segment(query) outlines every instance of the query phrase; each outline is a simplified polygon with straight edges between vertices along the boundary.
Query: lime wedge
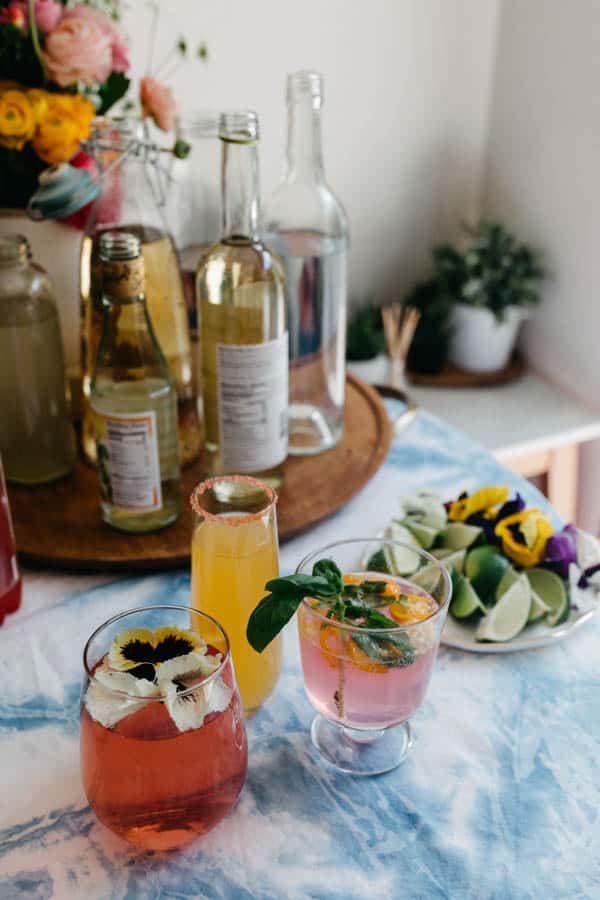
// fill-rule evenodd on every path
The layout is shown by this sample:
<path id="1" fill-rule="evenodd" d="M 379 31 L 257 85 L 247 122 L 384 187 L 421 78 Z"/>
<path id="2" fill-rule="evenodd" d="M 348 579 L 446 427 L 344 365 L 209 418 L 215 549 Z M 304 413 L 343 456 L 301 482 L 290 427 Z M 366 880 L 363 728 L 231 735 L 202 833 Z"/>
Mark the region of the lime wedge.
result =
<path id="1" fill-rule="evenodd" d="M 499 600 L 502 595 L 506 592 L 519 577 L 519 573 L 510 565 L 505 571 L 496 589 L 496 600 Z"/>
<path id="2" fill-rule="evenodd" d="M 531 592 L 529 582 L 525 575 L 521 574 L 513 584 L 505 591 L 496 604 L 480 622 L 475 635 L 477 641 L 504 642 L 509 641 L 519 634 L 526 625 L 531 604 Z"/>
<path id="3" fill-rule="evenodd" d="M 461 573 L 463 572 L 466 553 L 466 549 L 461 549 L 463 550 L 451 551 L 439 559 L 444 567 L 450 571 L 455 570 Z"/>
<path id="4" fill-rule="evenodd" d="M 487 544 L 475 548 L 469 551 L 465 561 L 465 573 L 471 582 L 474 588 L 485 604 L 492 605 L 495 601 L 497 588 L 505 572 L 510 566 L 508 559 L 494 546 Z"/>
<path id="5" fill-rule="evenodd" d="M 482 531 L 480 527 L 459 523 L 449 523 L 441 533 L 439 537 L 441 547 L 453 550 L 458 550 L 469 547 L 478 538 Z"/>
<path id="6" fill-rule="evenodd" d="M 564 582 L 555 572 L 539 567 L 533 567 L 525 571 L 532 589 L 546 608 L 546 621 L 549 626 L 553 627 L 564 622 L 569 614 L 569 604 L 568 593 Z M 541 618 L 542 613 L 537 618 Z"/>
<path id="7" fill-rule="evenodd" d="M 404 525 L 413 535 L 424 549 L 429 549 L 433 544 L 438 533 L 438 529 L 424 524 L 407 516 L 400 524 Z"/>
<path id="8" fill-rule="evenodd" d="M 477 610 L 484 612 L 486 611 L 479 597 L 468 579 L 455 570 L 452 571 L 453 597 L 450 607 L 450 611 L 454 617 L 460 619 L 465 618 L 471 615 Z"/>
<path id="9" fill-rule="evenodd" d="M 446 525 L 447 519 L 447 515 L 445 507 L 439 495 L 427 492 L 421 492 L 413 496 L 401 498 L 401 507 L 404 516 L 409 516 L 413 517 L 423 524 L 438 531 Z"/>
<path id="10" fill-rule="evenodd" d="M 439 583 L 442 576 L 439 567 L 432 563 L 428 563 L 411 575 L 411 582 L 431 594 L 438 589 Z"/>
<path id="11" fill-rule="evenodd" d="M 403 525 L 393 521 L 390 528 L 390 535 L 392 540 L 400 542 L 408 546 L 401 547 L 397 545 L 389 545 L 392 566 L 395 575 L 410 575 L 416 571 L 419 567 L 421 562 L 421 555 L 410 548 L 421 549 L 417 540 L 409 530 Z"/>
<path id="12" fill-rule="evenodd" d="M 452 554 L 454 551 L 448 548 L 442 547 L 432 548 L 430 552 L 436 558 L 440 560 Z"/>
<path id="13" fill-rule="evenodd" d="M 367 563 L 367 570 L 370 572 L 379 572 L 388 574 L 392 574 L 392 569 L 389 560 L 389 555 L 384 551 L 388 548 L 384 547 L 373 554 L 369 559 Z"/>
<path id="14" fill-rule="evenodd" d="M 528 618 L 528 622 L 535 622 L 542 618 L 550 611 L 548 606 L 532 588 L 531 591 L 531 605 Z"/>

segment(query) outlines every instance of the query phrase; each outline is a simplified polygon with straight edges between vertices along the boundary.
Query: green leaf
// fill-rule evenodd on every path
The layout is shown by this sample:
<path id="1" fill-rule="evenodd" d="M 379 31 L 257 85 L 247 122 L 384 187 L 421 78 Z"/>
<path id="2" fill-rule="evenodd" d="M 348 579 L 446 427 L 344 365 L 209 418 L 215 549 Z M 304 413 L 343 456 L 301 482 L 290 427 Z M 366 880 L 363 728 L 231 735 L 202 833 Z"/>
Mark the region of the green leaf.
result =
<path id="1" fill-rule="evenodd" d="M 128 79 L 124 73 L 116 72 L 112 72 L 105 83 L 101 86 L 98 92 L 100 99 L 100 104 L 96 114 L 103 115 L 120 99 L 124 96 L 128 89 L 130 84 L 130 79 Z"/>
<path id="2" fill-rule="evenodd" d="M 265 586 L 266 590 L 278 595 L 294 595 L 298 594 L 302 600 L 305 596 L 333 596 L 336 592 L 335 587 L 324 577 L 299 574 L 276 578 L 268 581 Z"/>
<path id="3" fill-rule="evenodd" d="M 325 578 L 337 593 L 343 589 L 343 582 L 342 575 L 338 567 L 334 561 L 330 559 L 324 559 L 317 562 L 313 568 L 313 576 Z"/>
<path id="4" fill-rule="evenodd" d="M 246 632 L 248 641 L 257 652 L 262 652 L 292 618 L 302 600 L 302 596 L 287 596 L 270 594 L 264 597 L 252 613 L 249 619 Z"/>
<path id="5" fill-rule="evenodd" d="M 406 635 L 376 635 L 367 632 L 363 634 L 359 632 L 354 632 L 352 638 L 362 651 L 376 661 L 391 668 L 404 667 L 412 664 L 415 659 L 415 653 Z"/>

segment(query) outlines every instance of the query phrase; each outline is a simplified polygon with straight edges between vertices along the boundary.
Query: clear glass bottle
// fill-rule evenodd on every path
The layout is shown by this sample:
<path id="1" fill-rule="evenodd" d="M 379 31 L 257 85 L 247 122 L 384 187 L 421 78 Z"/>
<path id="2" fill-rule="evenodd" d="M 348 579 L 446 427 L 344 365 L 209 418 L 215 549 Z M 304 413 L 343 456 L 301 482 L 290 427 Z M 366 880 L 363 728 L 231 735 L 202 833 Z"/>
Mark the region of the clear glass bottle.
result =
<path id="1" fill-rule="evenodd" d="M 283 179 L 270 200 L 265 213 L 265 240 L 283 259 L 286 269 L 288 322 L 290 337 L 290 374 L 289 453 L 297 455 L 316 454 L 337 444 L 343 433 L 347 288 L 347 251 L 349 243 L 348 225 L 344 209 L 326 182 L 322 157 L 320 112 L 323 100 L 322 77 L 316 72 L 300 71 L 287 76 L 288 127 L 287 150 Z"/>
<path id="2" fill-rule="evenodd" d="M 283 463 L 287 455 L 288 345 L 285 304 L 285 279 L 280 261 L 258 238 L 258 119 L 254 112 L 234 112 L 221 115 L 219 133 L 222 144 L 222 237 L 220 242 L 209 249 L 199 262 L 196 280 L 196 292 L 201 340 L 206 460 L 210 474 L 241 473 L 255 475 L 277 488 L 283 480 Z"/>
<path id="3" fill-rule="evenodd" d="M 150 146 L 145 132 L 140 122 L 126 120 L 101 120 L 94 138 L 99 168 L 106 170 L 102 192 L 91 208 L 82 242 L 80 269 L 83 393 L 87 398 L 100 337 L 102 319 L 99 244 L 103 232 L 117 230 L 136 235 L 141 243 L 145 266 L 147 303 L 155 334 L 168 364 L 177 394 L 178 406 L 178 439 L 181 462 L 185 466 L 197 459 L 201 450 L 202 438 L 192 371 L 192 355 L 184 292 L 176 249 L 161 210 L 157 179 L 156 150 Z M 94 426 L 88 404 L 83 421 L 83 451 L 88 461 L 95 463 Z"/>
<path id="4" fill-rule="evenodd" d="M 103 322 L 96 364 L 90 388 L 90 401 L 95 427 L 103 520 L 117 529 L 132 532 L 145 532 L 163 527 L 175 521 L 180 513 L 180 471 L 177 437 L 177 397 L 170 370 L 156 338 L 148 312 L 145 296 L 145 263 L 139 236 L 119 231 L 103 233 L 99 245 L 99 258 L 103 288 Z"/>
<path id="5" fill-rule="evenodd" d="M 27 485 L 47 483 L 66 475 L 71 471 L 75 457 L 75 439 L 67 408 L 65 370 L 60 326 L 51 284 L 43 269 L 32 262 L 27 239 L 19 235 L 0 236 L 0 445 L 7 481 Z"/>

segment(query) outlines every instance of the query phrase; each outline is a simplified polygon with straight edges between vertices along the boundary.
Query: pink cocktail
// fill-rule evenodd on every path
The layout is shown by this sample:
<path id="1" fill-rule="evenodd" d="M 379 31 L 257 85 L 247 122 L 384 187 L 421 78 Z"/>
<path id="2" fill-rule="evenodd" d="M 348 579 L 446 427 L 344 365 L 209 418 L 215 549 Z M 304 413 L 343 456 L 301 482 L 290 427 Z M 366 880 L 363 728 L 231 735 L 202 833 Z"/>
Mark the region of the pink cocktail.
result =
<path id="1" fill-rule="evenodd" d="M 382 541 L 357 540 L 347 541 L 318 550 L 303 561 L 297 570 L 299 574 L 310 572 L 315 561 L 322 558 L 333 559 L 343 573 L 346 583 L 383 579 L 388 586 L 377 611 L 398 623 L 397 628 L 366 629 L 359 621 L 341 623 L 329 610 L 307 597 L 297 610 L 301 657 L 307 694 L 318 715 L 313 722 L 311 733 L 314 745 L 328 760 L 339 768 L 357 774 L 371 774 L 389 770 L 403 761 L 411 743 L 408 721 L 422 703 L 429 684 L 450 598 L 450 580 L 444 568 L 428 554 L 422 553 L 424 573 L 415 575 L 428 589 L 409 580 L 366 570 L 365 563 L 382 545 Z"/>

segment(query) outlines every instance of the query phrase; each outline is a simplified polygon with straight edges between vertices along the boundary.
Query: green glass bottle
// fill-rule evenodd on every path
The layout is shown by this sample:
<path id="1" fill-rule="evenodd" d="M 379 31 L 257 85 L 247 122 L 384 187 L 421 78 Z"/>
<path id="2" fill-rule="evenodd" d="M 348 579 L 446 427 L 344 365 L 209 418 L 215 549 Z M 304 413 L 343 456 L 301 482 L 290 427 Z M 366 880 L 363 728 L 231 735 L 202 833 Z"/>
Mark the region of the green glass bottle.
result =
<path id="1" fill-rule="evenodd" d="M 167 526 L 176 520 L 180 512 L 180 468 L 177 439 L 177 396 L 167 363 L 156 339 L 146 306 L 144 265 L 139 238 L 131 233 L 111 231 L 103 234 L 100 241 L 103 293 L 103 325 L 90 392 L 91 407 L 96 439 L 103 520 L 117 529 L 130 532 L 146 532 Z"/>

